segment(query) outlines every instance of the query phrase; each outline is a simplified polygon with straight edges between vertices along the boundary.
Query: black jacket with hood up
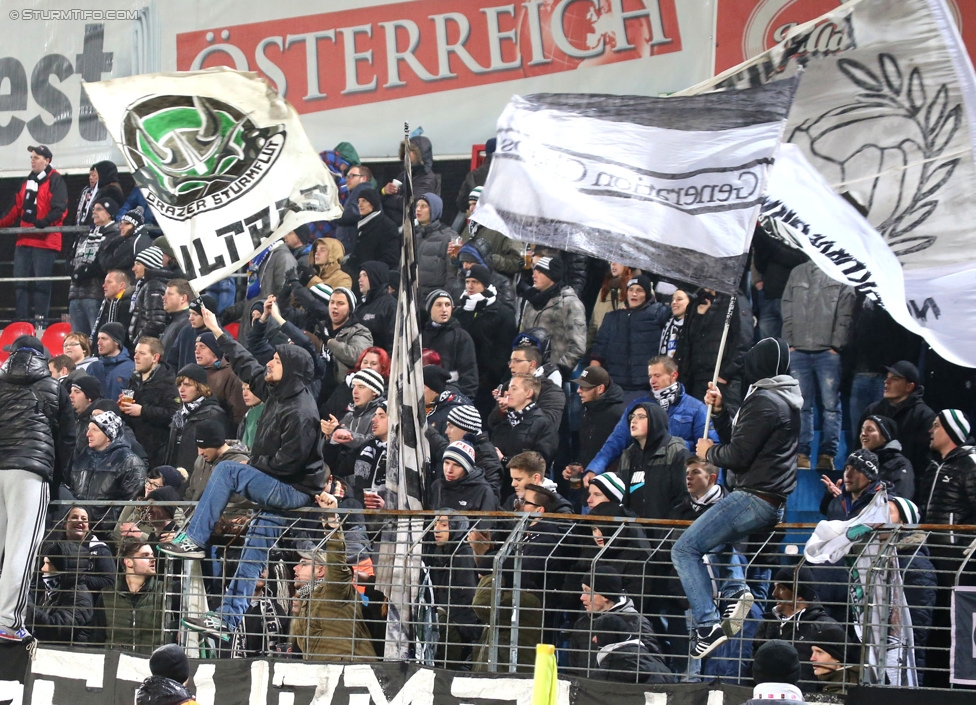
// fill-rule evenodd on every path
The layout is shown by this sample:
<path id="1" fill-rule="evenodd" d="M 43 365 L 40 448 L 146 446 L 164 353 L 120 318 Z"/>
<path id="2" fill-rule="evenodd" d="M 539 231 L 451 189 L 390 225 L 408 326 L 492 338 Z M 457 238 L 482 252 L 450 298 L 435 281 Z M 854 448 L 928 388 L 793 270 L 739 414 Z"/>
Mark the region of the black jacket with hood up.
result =
<path id="1" fill-rule="evenodd" d="M 784 341 L 767 337 L 755 345 L 744 357 L 743 384 L 747 390 L 742 405 L 733 419 L 727 406 L 715 417 L 715 426 L 722 443 L 709 448 L 706 457 L 709 462 L 729 470 L 729 486 L 739 490 L 751 490 L 771 494 L 784 499 L 795 489 L 797 480 L 797 458 L 802 398 L 797 380 L 789 375 L 789 349 Z"/>
<path id="2" fill-rule="evenodd" d="M 359 269 L 367 274 L 370 289 L 356 307 L 353 317 L 354 321 L 363 325 L 370 331 L 373 339 L 373 345 L 382 348 L 391 354 L 395 327 L 397 301 L 389 292 L 389 267 L 380 261 L 367 261 L 360 264 Z"/>
<path id="3" fill-rule="evenodd" d="M 314 363 L 308 352 L 299 346 L 284 344 L 274 347 L 282 363 L 282 377 L 280 382 L 272 383 L 265 381 L 265 367 L 259 364 L 250 353 L 226 332 L 217 339 L 225 355 L 235 372 L 264 403 L 264 411 L 252 446 L 250 465 L 282 482 L 310 495 L 318 494 L 323 490 L 327 473 L 322 454 L 323 439 L 320 429 L 320 420 L 315 398 L 310 388 L 314 373 Z"/>
<path id="4" fill-rule="evenodd" d="M 451 373 L 452 380 L 460 392 L 473 399 L 478 391 L 479 382 L 477 358 L 473 340 L 466 330 L 461 326 L 456 317 L 452 317 L 445 324 L 436 324 L 432 321 L 428 321 L 423 330 L 422 337 L 423 347 L 435 350 L 439 353 L 442 367 Z"/>
<path id="5" fill-rule="evenodd" d="M 635 441 L 622 453 L 617 473 L 628 490 L 625 502 L 627 507 L 641 517 L 652 519 L 667 519 L 687 493 L 685 460 L 691 456 L 683 439 L 670 435 L 668 414 L 657 403 L 646 402 L 638 405 L 635 409 L 644 409 L 648 416 L 647 437 L 643 448 Z"/>

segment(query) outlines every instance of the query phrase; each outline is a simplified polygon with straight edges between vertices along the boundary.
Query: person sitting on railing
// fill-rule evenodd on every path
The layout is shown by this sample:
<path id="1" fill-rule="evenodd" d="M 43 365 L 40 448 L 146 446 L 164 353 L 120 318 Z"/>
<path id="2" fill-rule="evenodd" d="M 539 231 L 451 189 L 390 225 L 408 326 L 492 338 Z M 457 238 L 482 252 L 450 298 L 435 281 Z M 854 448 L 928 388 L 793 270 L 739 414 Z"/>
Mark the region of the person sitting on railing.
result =
<path id="1" fill-rule="evenodd" d="M 164 642 L 163 624 L 164 596 L 161 582 L 157 580 L 155 555 L 151 546 L 139 540 L 133 540 L 123 544 L 120 554 L 123 572 L 119 577 L 115 590 L 107 591 L 103 594 L 106 624 L 106 643 L 110 648 L 126 650 L 146 655 L 151 654 L 155 648 Z"/>
<path id="2" fill-rule="evenodd" d="M 880 469 L 877 456 L 871 451 L 862 448 L 851 453 L 845 462 L 842 478 L 833 484 L 826 475 L 821 475 L 821 481 L 827 486 L 820 508 L 828 520 L 846 520 L 856 516 L 869 505 L 877 493 L 886 491 L 885 483 L 880 480 Z"/>
<path id="3" fill-rule="evenodd" d="M 691 606 L 697 640 L 691 656 L 702 658 L 728 640 L 725 627 L 733 635 L 739 632 L 754 600 L 746 585 L 741 566 L 729 564 L 727 546 L 756 533 L 770 531 L 782 518 L 787 497 L 796 487 L 796 463 L 802 402 L 798 382 L 789 375 L 789 348 L 780 340 L 768 338 L 756 344 L 745 356 L 743 378 L 747 392 L 734 420 L 723 405 L 721 392 L 711 383 L 705 400 L 717 413 L 715 424 L 723 443 L 715 444 L 709 439 L 698 440 L 695 454 L 717 466 L 726 468 L 735 490 L 696 520 L 681 536 L 672 548 L 672 558 Z M 711 576 L 701 557 L 717 549 L 721 551 L 720 570 L 724 579 L 722 593 L 726 604 L 721 615 L 712 597 Z"/>
<path id="4" fill-rule="evenodd" d="M 674 683 L 675 679 L 665 664 L 657 638 L 649 620 L 638 612 L 631 597 L 625 593 L 621 573 L 617 566 L 602 558 L 600 562 L 592 563 L 590 569 L 583 575 L 581 601 L 587 613 L 578 619 L 573 627 L 569 651 L 569 664 L 571 671 L 580 676 L 589 677 L 602 668 L 597 659 L 601 649 L 594 649 L 591 645 L 599 643 L 603 629 L 616 631 L 609 625 L 600 623 L 600 617 L 613 615 L 623 620 L 628 639 L 614 638 L 608 643 L 618 643 L 635 640 L 643 647 L 644 658 L 638 659 L 641 671 L 634 671 L 632 681 L 657 683 Z M 626 680 L 619 674 L 614 674 L 611 680 Z"/>
<path id="5" fill-rule="evenodd" d="M 63 644 L 83 644 L 91 642 L 93 621 L 93 597 L 84 580 L 85 573 L 91 568 L 88 554 L 79 543 L 60 541 L 45 544 L 39 553 L 42 558 L 41 583 L 38 595 L 28 603 L 26 619 L 35 638 L 45 641 Z"/>
<path id="6" fill-rule="evenodd" d="M 849 635 L 840 624 L 829 624 L 822 627 L 809 641 L 813 672 L 822 685 L 822 692 L 826 694 L 844 694 L 849 686 L 857 685 L 860 680 L 860 667 L 857 662 L 856 654 L 860 652 L 861 645 Z"/>
<path id="7" fill-rule="evenodd" d="M 354 662 L 376 658 L 370 634 L 363 616 L 362 599 L 354 584 L 353 573 L 346 560 L 344 535 L 336 512 L 328 512 L 324 518 L 328 523 L 328 532 L 323 546 L 312 543 L 298 552 L 301 560 L 294 568 L 297 593 L 297 604 L 290 630 L 296 647 L 306 660 L 345 661 Z M 335 497 L 322 492 L 319 504 L 328 510 L 339 508 Z"/>
<path id="8" fill-rule="evenodd" d="M 438 646 L 437 660 L 446 667 L 457 668 L 471 659 L 472 645 L 479 639 L 481 628 L 472 606 L 478 579 L 473 551 L 467 540 L 470 525 L 467 517 L 450 508 L 438 512 L 430 532 L 424 537 L 423 560 L 429 570 L 439 619 L 441 640 Z"/>
<path id="9" fill-rule="evenodd" d="M 246 349 L 221 329 L 214 314 L 204 307 L 203 313 L 208 329 L 214 333 L 234 371 L 265 401 L 264 422 L 259 426 L 248 464 L 224 461 L 216 467 L 188 526 L 170 543 L 160 544 L 160 550 L 176 557 L 203 559 L 212 531 L 235 491 L 269 511 L 295 509 L 309 505 L 324 486 L 328 469 L 322 458 L 322 443 L 317 406 L 309 386 L 314 368 L 312 356 L 300 346 L 283 344 L 276 347 L 275 355 L 266 366 L 260 365 Z M 187 627 L 228 640 L 246 608 L 256 580 L 267 560 L 267 554 L 282 533 L 282 520 L 265 510 L 251 522 L 231 590 L 225 596 L 219 612 L 209 613 L 202 619 L 185 619 Z"/>
<path id="10" fill-rule="evenodd" d="M 760 647 L 771 640 L 779 639 L 793 644 L 797 651 L 801 662 L 800 680 L 811 681 L 815 678 L 812 665 L 810 640 L 826 624 L 836 625 L 837 621 L 830 617 L 818 599 L 813 573 L 806 567 L 795 568 L 783 567 L 774 576 L 773 598 L 777 603 L 764 617 L 757 629 L 753 643 L 753 652 L 757 654 Z"/>

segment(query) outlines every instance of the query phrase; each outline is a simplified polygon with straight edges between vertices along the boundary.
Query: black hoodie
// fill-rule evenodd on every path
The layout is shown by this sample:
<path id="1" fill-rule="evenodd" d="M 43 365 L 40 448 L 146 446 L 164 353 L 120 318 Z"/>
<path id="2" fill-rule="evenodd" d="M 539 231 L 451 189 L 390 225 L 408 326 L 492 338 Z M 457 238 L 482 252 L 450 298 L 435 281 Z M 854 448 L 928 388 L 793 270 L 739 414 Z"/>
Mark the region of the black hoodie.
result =
<path id="1" fill-rule="evenodd" d="M 374 345 L 392 353 L 397 303 L 388 290 L 389 278 L 389 268 L 385 263 L 377 261 L 362 262 L 359 269 L 367 274 L 370 289 L 357 306 L 354 313 L 354 321 L 362 324 L 370 331 Z"/>
<path id="2" fill-rule="evenodd" d="M 423 548 L 424 563 L 428 566 L 433 587 L 435 604 L 446 612 L 444 621 L 448 628 L 455 627 L 465 642 L 472 643 L 477 640 L 482 630 L 481 626 L 473 610 L 472 605 L 478 582 L 475 558 L 471 547 L 467 540 L 470 524 L 466 516 L 450 510 L 441 513 L 449 518 L 449 537 L 446 543 L 437 545 L 432 532 L 425 537 Z"/>
<path id="3" fill-rule="evenodd" d="M 320 431 L 320 419 L 311 386 L 314 375 L 314 363 L 310 354 L 300 346 L 285 344 L 274 347 L 282 363 L 282 377 L 280 382 L 270 383 L 265 380 L 265 368 L 241 345 L 228 334 L 224 333 L 217 339 L 234 371 L 264 403 L 264 411 L 252 447 L 250 465 L 282 482 L 310 495 L 319 494 L 324 487 L 327 470 L 322 454 L 323 437 Z"/>
<path id="4" fill-rule="evenodd" d="M 482 511 L 497 511 L 498 503 L 494 490 L 485 478 L 484 473 L 479 467 L 475 466 L 472 471 L 467 473 L 462 477 L 453 481 L 446 480 L 441 469 L 431 486 L 430 501 L 429 506 L 441 509 L 452 509 L 459 512 Z"/>
<path id="5" fill-rule="evenodd" d="M 611 382 L 605 393 L 592 401 L 583 404 L 583 418 L 580 429 L 579 455 L 578 462 L 585 467 L 592 461 L 614 429 L 624 411 L 623 394 L 622 390 L 615 382 Z"/>
<path id="6" fill-rule="evenodd" d="M 654 519 L 667 519 L 675 506 L 681 502 L 687 492 L 685 481 L 686 474 L 685 463 L 690 454 L 683 439 L 670 435 L 668 413 L 654 402 L 645 402 L 634 407 L 633 413 L 642 408 L 648 415 L 648 434 L 643 448 L 635 441 L 622 454 L 617 474 L 628 488 L 625 505 L 640 517 Z"/>

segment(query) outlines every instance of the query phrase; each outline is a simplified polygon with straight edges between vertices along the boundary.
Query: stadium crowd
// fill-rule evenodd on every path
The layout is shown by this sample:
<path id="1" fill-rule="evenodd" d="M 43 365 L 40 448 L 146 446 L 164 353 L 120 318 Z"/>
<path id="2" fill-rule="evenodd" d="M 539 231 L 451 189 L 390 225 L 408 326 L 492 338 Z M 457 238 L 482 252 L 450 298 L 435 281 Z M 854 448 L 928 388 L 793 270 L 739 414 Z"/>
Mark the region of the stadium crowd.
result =
<path id="1" fill-rule="evenodd" d="M 457 196 L 458 219 L 446 223 L 429 139 L 420 135 L 400 146 L 411 157 L 413 193 L 406 173 L 380 186 L 348 142 L 322 155 L 340 188 L 343 216 L 293 231 L 249 261 L 243 288 L 227 280 L 197 295 L 164 236 L 149 235 L 150 213 L 138 189 L 126 196 L 110 161 L 93 165 L 88 189 L 70 196 L 46 146 L 31 147 L 31 171 L 0 227 L 58 226 L 71 219 L 90 228 L 68 248 L 70 333 L 59 350 L 46 350 L 36 334 L 18 337 L 0 371 L 0 640 L 110 645 L 148 655 L 182 629 L 196 632 L 224 656 L 274 656 L 357 662 L 382 656 L 387 618 L 374 571 L 386 540 L 382 510 L 393 502 L 386 487 L 389 425 L 386 403 L 395 326 L 404 203 L 411 204 L 419 275 L 429 467 L 425 507 L 436 514 L 422 548 L 433 613 L 432 660 L 475 671 L 508 664 L 512 601 L 519 603 L 518 668 L 531 668 L 536 640 L 562 645 L 570 673 L 657 684 L 700 675 L 728 676 L 716 655 L 733 644 L 747 649 L 778 638 L 795 644 L 807 681 L 820 681 L 828 693 L 855 681 L 860 650 L 844 600 L 825 605 L 830 587 L 846 589 L 846 576 L 828 580 L 778 554 L 779 569 L 748 570 L 750 546 L 770 539 L 802 472 L 822 477 L 824 517 L 847 521 L 885 492 L 892 524 L 976 524 L 976 458 L 967 409 L 944 407 L 925 393 L 922 342 L 899 327 L 882 308 L 828 277 L 802 254 L 759 229 L 739 297 L 658 278 L 633 266 L 516 242 L 468 219 L 478 203 L 492 158 L 470 173 Z M 903 564 L 919 662 L 937 611 L 936 585 L 949 586 L 965 545 L 935 540 L 906 549 Z M 17 234 L 15 277 L 49 276 L 63 244 L 60 233 Z M 210 605 L 206 614 L 189 613 L 162 577 L 179 580 L 183 560 L 201 560 Z M 50 282 L 17 283 L 16 319 L 45 320 L 50 306 Z M 616 522 L 620 517 L 693 522 L 653 560 L 658 529 Z M 494 561 L 516 523 L 521 534 L 516 564 L 505 558 L 501 603 L 491 601 Z M 725 353 L 718 359 L 728 306 L 734 307 Z M 598 516 L 590 524 L 559 522 L 559 514 Z M 488 624 L 502 624 L 493 657 Z M 104 503 L 147 499 L 145 508 Z"/>

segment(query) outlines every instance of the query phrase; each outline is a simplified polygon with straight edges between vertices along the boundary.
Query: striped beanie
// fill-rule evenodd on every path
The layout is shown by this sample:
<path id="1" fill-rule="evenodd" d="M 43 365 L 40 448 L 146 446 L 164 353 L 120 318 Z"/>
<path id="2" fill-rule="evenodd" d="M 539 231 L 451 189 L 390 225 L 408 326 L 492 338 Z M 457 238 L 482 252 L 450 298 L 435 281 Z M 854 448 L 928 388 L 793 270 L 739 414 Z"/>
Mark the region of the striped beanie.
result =
<path id="1" fill-rule="evenodd" d="M 910 500 L 902 497 L 894 497 L 889 500 L 896 505 L 903 523 L 910 526 L 918 524 L 920 519 L 918 506 Z"/>
<path id="2" fill-rule="evenodd" d="M 597 476 L 590 480 L 590 484 L 595 484 L 603 493 L 609 499 L 618 503 L 622 503 L 626 491 L 626 487 L 620 478 L 613 472 L 606 472 Z"/>
<path id="3" fill-rule="evenodd" d="M 346 287 L 339 287 L 332 290 L 334 294 L 336 292 L 341 292 L 346 295 L 349 307 L 349 316 L 352 317 L 356 307 L 357 298 L 352 290 Z"/>
<path id="4" fill-rule="evenodd" d="M 483 190 L 483 186 L 475 186 L 469 193 L 468 200 L 469 202 L 474 201 L 476 202 L 479 201 Z"/>
<path id="5" fill-rule="evenodd" d="M 334 289 L 323 283 L 319 283 L 309 287 L 309 291 L 315 296 L 327 304 L 330 300 Z"/>
<path id="6" fill-rule="evenodd" d="M 464 431 L 477 434 L 482 433 L 482 420 L 479 413 L 475 407 L 471 405 L 460 405 L 452 408 L 448 414 L 447 420 L 456 427 Z"/>
<path id="7" fill-rule="evenodd" d="M 358 382 L 370 389 L 378 396 L 385 396 L 385 385 L 383 377 L 379 373 L 369 368 L 360 370 L 353 375 L 352 382 Z"/>
<path id="8" fill-rule="evenodd" d="M 475 450 L 471 445 L 463 441 L 455 441 L 449 445 L 443 454 L 443 459 L 451 459 L 463 467 L 467 473 L 471 473 L 475 466 Z"/>
<path id="9" fill-rule="evenodd" d="M 957 446 L 964 445 L 970 433 L 971 428 L 970 424 L 965 415 L 961 410 L 955 409 L 944 409 L 937 415 L 943 428 Z"/>
<path id="10" fill-rule="evenodd" d="M 163 268 L 163 251 L 160 247 L 153 245 L 143 250 L 135 256 L 135 262 L 141 263 L 148 268 L 155 269 Z"/>

